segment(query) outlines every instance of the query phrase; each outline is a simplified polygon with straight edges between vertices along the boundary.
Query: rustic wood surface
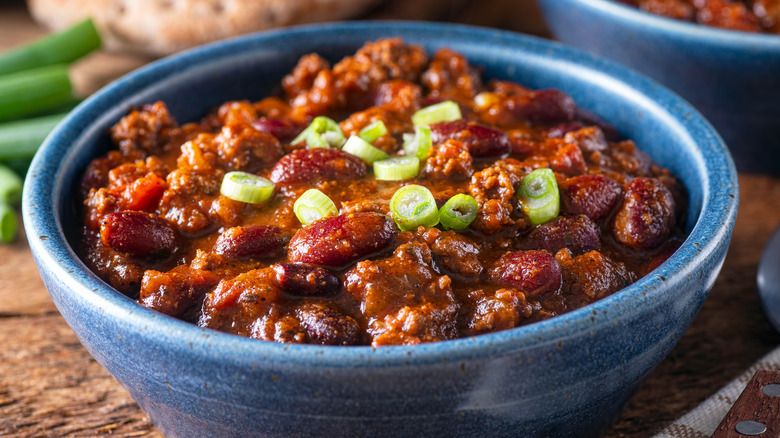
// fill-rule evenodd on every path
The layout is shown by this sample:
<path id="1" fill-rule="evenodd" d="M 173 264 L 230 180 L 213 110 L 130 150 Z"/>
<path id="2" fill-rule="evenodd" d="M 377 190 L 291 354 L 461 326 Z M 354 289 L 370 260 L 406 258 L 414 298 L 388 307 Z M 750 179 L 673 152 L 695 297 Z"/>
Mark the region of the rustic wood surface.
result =
<path id="1" fill-rule="evenodd" d="M 162 436 L 119 384 L 89 356 L 52 304 L 38 275 L 23 234 L 14 244 L 0 246 L 0 407 L 0 436 L 34 437 L 49 436 Z M 732 243 L 720 276 L 708 300 L 681 342 L 649 377 L 644 385 L 630 401 L 606 437 L 647 437 L 696 406 L 780 343 L 780 337 L 762 317 L 756 294 L 756 269 L 762 248 L 780 221 L 780 178 L 740 174 L 741 205 Z M 420 6 L 423 2 L 409 1 L 393 2 L 389 1 L 371 13 L 371 17 L 427 18 L 480 24 L 544 34 L 544 28 L 535 11 L 526 3 L 508 0 L 459 1 L 438 9 Z M 148 61 L 142 58 L 99 53 L 73 67 L 78 90 L 83 94 L 95 90 L 115 77 Z M 0 1 L 0 50 L 30 40 L 45 33 L 28 16 L 21 1 Z"/>

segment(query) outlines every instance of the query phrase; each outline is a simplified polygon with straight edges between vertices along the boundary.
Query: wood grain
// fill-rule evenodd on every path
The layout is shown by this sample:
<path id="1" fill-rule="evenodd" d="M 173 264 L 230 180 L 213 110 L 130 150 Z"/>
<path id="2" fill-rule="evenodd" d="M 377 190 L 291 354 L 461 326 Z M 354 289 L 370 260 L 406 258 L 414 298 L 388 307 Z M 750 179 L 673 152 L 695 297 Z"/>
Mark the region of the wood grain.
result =
<path id="1" fill-rule="evenodd" d="M 89 356 L 52 304 L 38 275 L 23 235 L 12 245 L 0 246 L 0 339 L 4 340 L 0 354 L 0 436 L 31 437 L 91 436 L 156 437 L 161 436 L 124 389 Z M 621 417 L 606 435 L 610 438 L 627 437 L 647 437 L 696 406 L 780 343 L 780 337 L 763 318 L 757 301 L 755 273 L 762 247 L 780 221 L 780 178 L 743 174 L 740 178 L 741 205 L 732 243 L 721 274 L 709 298 L 678 346 L 648 377 L 644 385 L 628 404 Z M 536 11 L 527 1 L 495 0 L 445 2 L 445 7 L 416 9 L 424 2 L 406 0 L 395 2 L 387 1 L 371 14 L 370 18 L 422 17 L 523 30 L 543 35 L 545 31 Z M 146 62 L 143 58 L 100 53 L 73 67 L 81 93 L 88 93 L 122 73 Z M 32 22 L 20 1 L 0 2 L 0 50 L 42 35 L 43 31 Z"/>

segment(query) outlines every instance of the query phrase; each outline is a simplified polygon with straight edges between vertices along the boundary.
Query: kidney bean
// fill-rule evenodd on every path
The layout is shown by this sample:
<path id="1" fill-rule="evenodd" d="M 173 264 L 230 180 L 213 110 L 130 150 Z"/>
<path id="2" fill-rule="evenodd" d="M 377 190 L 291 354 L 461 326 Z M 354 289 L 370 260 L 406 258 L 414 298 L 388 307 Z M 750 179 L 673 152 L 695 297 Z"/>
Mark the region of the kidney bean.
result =
<path id="1" fill-rule="evenodd" d="M 349 316 L 345 315 L 337 310 L 327 306 L 319 304 L 305 304 L 297 309 L 296 312 L 302 326 L 309 338 L 315 343 L 325 345 L 355 345 L 360 344 L 361 338 L 361 332 L 360 327 L 356 320 Z"/>
<path id="2" fill-rule="evenodd" d="M 622 192 L 620 184 L 606 176 L 598 174 L 596 175 L 581 175 L 569 178 L 563 181 L 559 185 L 562 203 L 562 212 L 571 215 L 583 214 L 595 222 L 604 218 L 612 211 Z"/>
<path id="3" fill-rule="evenodd" d="M 367 164 L 355 156 L 337 149 L 329 148 L 313 148 L 296 150 L 282 157 L 273 168 L 270 177 L 274 183 L 297 183 L 312 182 L 322 178 L 327 179 L 356 179 L 367 175 Z"/>
<path id="4" fill-rule="evenodd" d="M 503 131 L 484 125 L 473 122 L 469 122 L 464 119 L 460 119 L 449 122 L 442 122 L 431 125 L 431 131 L 432 141 L 434 145 L 442 143 L 450 139 L 458 140 L 466 146 L 470 154 L 475 157 L 502 157 L 509 154 L 511 147 L 509 137 Z"/>
<path id="5" fill-rule="evenodd" d="M 284 235 L 281 229 L 275 226 L 263 225 L 249 225 L 251 226 L 236 227 L 230 228 L 223 232 L 217 240 L 214 247 L 214 252 L 229 259 L 261 258 L 274 256 L 279 253 L 285 242 Z"/>
<path id="6" fill-rule="evenodd" d="M 530 249 L 534 248 L 543 249 L 553 254 L 566 247 L 574 254 L 600 249 L 600 234 L 598 226 L 586 216 L 580 215 L 573 217 L 567 217 L 561 216 L 549 222 L 540 225 L 536 227 L 520 241 L 519 249 Z"/>
<path id="7" fill-rule="evenodd" d="M 272 135 L 282 143 L 288 143 L 294 139 L 303 129 L 303 127 L 299 126 L 288 120 L 275 118 L 261 117 L 252 123 L 253 127 L 259 131 Z"/>
<path id="8" fill-rule="evenodd" d="M 136 211 L 123 211 L 106 215 L 100 225 L 100 234 L 102 242 L 115 250 L 128 253 L 134 256 L 141 257 L 151 256 L 158 257 L 167 256 L 175 250 L 177 243 L 177 236 L 175 230 L 165 219 L 153 214 Z"/>
<path id="9" fill-rule="evenodd" d="M 565 122 L 554 126 L 547 130 L 546 134 L 548 138 L 562 138 L 570 132 L 579 130 L 585 127 L 583 123 L 579 121 L 575 121 L 571 122 Z"/>
<path id="10" fill-rule="evenodd" d="M 278 286 L 285 292 L 291 295 L 303 297 L 321 297 L 334 295 L 339 291 L 341 286 L 340 281 L 337 276 L 325 269 L 315 265 L 299 263 L 281 263 L 272 266 L 275 273 L 275 280 Z"/>
<path id="11" fill-rule="evenodd" d="M 384 248 L 390 243 L 396 232 L 396 228 L 393 222 L 383 215 L 374 213 L 354 213 L 320 219 L 298 231 L 290 241 L 289 261 L 294 262 L 309 263 L 326 266 L 341 266 L 352 262 L 376 252 Z"/>
<path id="12" fill-rule="evenodd" d="M 549 252 L 542 250 L 522 251 L 510 252 L 502 256 L 496 263 L 489 273 L 491 279 L 502 285 L 518 288 L 529 296 L 538 296 L 556 292 L 560 288 L 562 277 L 560 264 Z"/>
<path id="13" fill-rule="evenodd" d="M 527 120 L 534 124 L 559 124 L 565 122 L 574 120 L 577 110 L 576 104 L 572 98 L 559 90 L 550 89 L 538 90 L 528 93 L 525 99 L 515 106 L 514 111 L 520 118 Z"/>
<path id="14" fill-rule="evenodd" d="M 603 130 L 595 125 L 580 129 L 566 133 L 563 137 L 565 142 L 576 144 L 584 152 L 588 153 L 596 151 L 604 151 L 609 147 Z"/>
<path id="15" fill-rule="evenodd" d="M 674 225 L 675 202 L 671 193 L 661 182 L 654 178 L 639 177 L 632 180 L 624 185 L 625 195 L 623 201 L 616 214 L 613 225 L 613 234 L 617 240 L 625 245 L 633 248 L 652 249 L 662 244 L 670 233 Z"/>

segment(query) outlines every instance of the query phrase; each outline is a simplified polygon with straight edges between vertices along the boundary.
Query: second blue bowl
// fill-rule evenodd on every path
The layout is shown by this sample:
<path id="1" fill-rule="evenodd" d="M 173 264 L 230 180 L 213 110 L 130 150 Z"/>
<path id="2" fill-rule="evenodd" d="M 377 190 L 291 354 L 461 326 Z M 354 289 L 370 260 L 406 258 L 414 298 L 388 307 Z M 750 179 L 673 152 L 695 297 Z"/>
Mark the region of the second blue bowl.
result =
<path id="1" fill-rule="evenodd" d="M 538 0 L 543 13 L 554 36 L 566 43 L 625 64 L 658 80 L 680 94 L 702 112 L 715 127 L 728 145 L 740 171 L 780 174 L 780 103 L 780 35 L 754 34 L 727 30 L 675 20 L 641 11 L 611 0 Z"/>

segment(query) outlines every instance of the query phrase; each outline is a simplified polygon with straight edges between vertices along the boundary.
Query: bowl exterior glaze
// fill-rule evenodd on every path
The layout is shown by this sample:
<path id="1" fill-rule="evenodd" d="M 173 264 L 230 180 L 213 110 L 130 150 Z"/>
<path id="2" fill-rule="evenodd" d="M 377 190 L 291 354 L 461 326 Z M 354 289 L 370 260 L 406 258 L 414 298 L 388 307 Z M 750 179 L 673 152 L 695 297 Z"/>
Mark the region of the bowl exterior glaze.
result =
<path id="1" fill-rule="evenodd" d="M 625 64 L 663 83 L 694 105 L 712 123 L 729 146 L 740 171 L 780 174 L 780 104 L 780 36 L 731 31 L 674 20 L 644 12 L 610 0 L 538 0 L 553 35 L 560 41 Z"/>
<path id="2" fill-rule="evenodd" d="M 457 437 L 490 436 L 596 436 L 607 428 L 647 374 L 667 355 L 688 327 L 711 288 L 723 261 L 735 220 L 738 190 L 735 168 L 725 146 L 706 121 L 686 103 L 662 87 L 626 69 L 554 43 L 505 32 L 463 26 L 393 22 L 372 22 L 310 26 L 254 35 L 196 49 L 146 66 L 105 88 L 84 102 L 52 133 L 33 162 L 25 187 L 23 213 L 33 254 L 54 302 L 86 348 L 128 391 L 167 437 L 261 436 L 276 437 L 340 436 Z M 200 328 L 141 307 L 93 275 L 70 249 L 78 219 L 72 193 L 86 164 L 110 146 L 106 130 L 134 105 L 163 99 L 179 121 L 194 120 L 227 99 L 258 99 L 267 94 L 303 53 L 317 52 L 333 60 L 352 52 L 365 41 L 397 35 L 431 52 L 444 45 L 460 51 L 490 78 L 510 79 L 537 88 L 556 87 L 613 124 L 681 178 L 690 191 L 687 229 L 691 236 L 671 258 L 649 276 L 606 299 L 563 316 L 529 326 L 483 336 L 422 345 L 379 348 L 289 345 L 253 340 Z"/>

